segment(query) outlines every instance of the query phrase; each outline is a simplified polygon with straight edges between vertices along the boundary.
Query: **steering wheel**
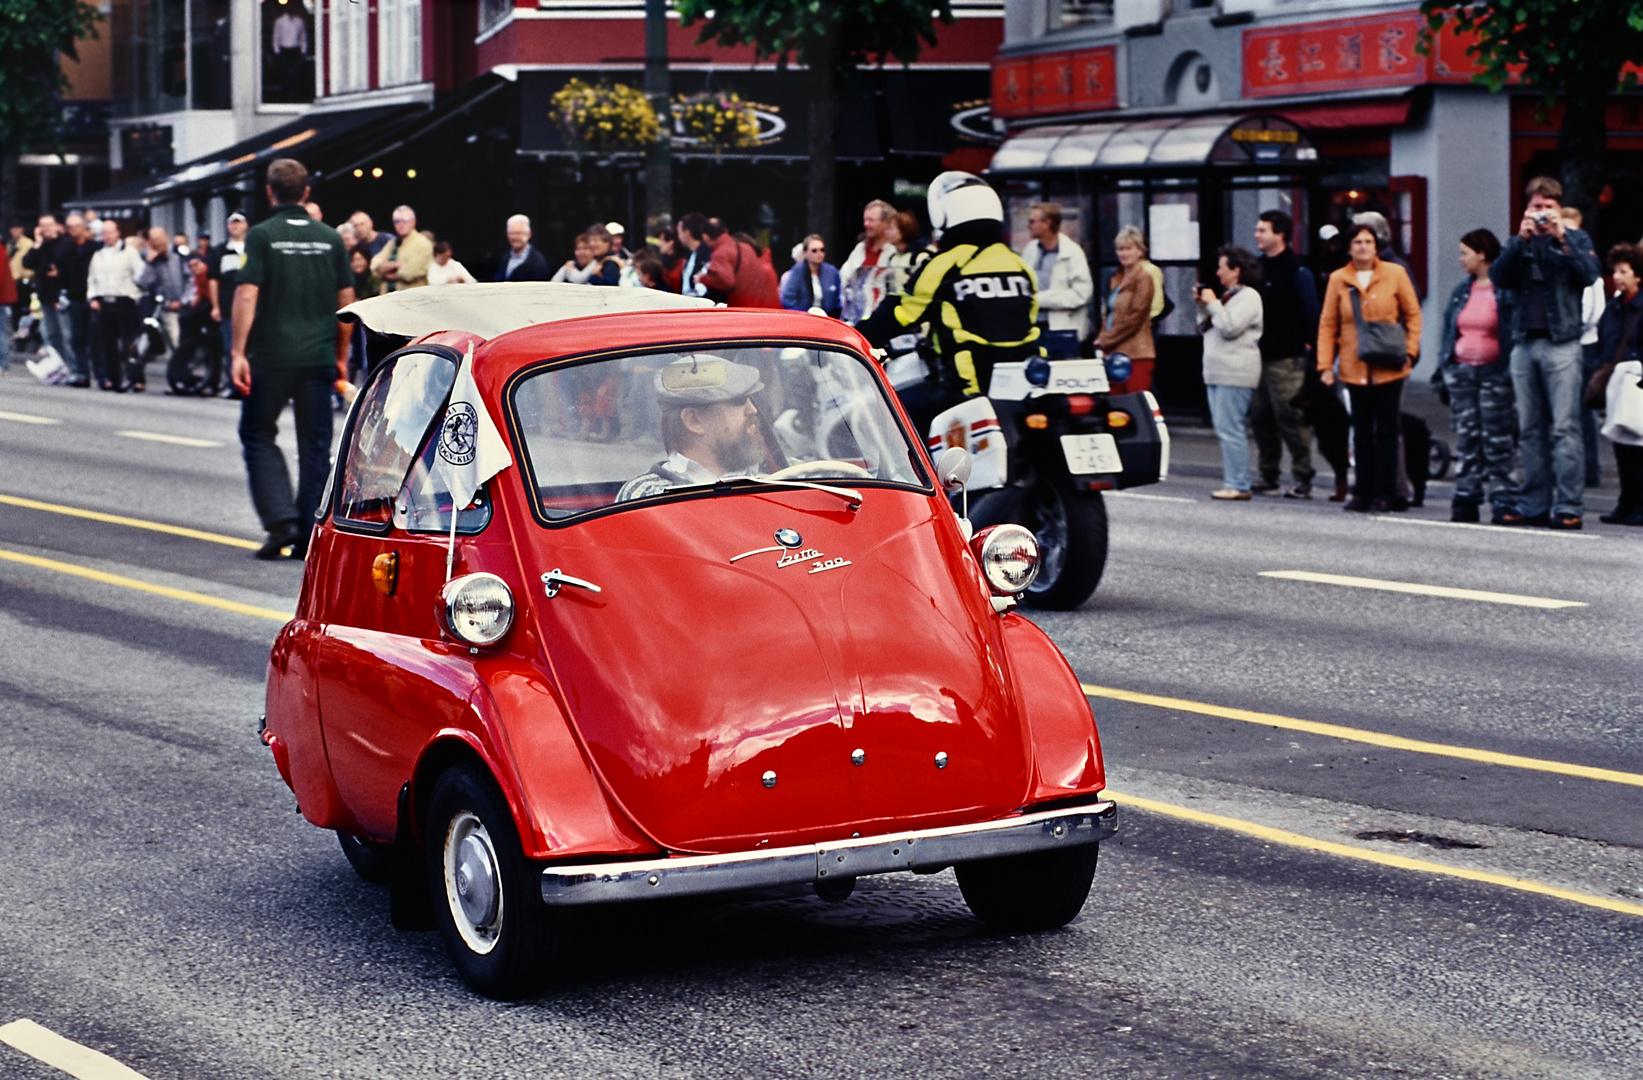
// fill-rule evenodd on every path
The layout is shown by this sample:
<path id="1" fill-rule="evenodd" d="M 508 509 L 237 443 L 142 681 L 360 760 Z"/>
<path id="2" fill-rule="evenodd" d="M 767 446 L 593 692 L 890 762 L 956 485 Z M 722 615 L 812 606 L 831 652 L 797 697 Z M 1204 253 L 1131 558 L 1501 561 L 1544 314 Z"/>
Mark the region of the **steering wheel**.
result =
<path id="1" fill-rule="evenodd" d="M 768 479 L 775 480 L 838 477 L 842 476 L 863 479 L 875 479 L 874 474 L 859 466 L 845 461 L 825 459 L 819 459 L 790 465 L 768 475 Z"/>

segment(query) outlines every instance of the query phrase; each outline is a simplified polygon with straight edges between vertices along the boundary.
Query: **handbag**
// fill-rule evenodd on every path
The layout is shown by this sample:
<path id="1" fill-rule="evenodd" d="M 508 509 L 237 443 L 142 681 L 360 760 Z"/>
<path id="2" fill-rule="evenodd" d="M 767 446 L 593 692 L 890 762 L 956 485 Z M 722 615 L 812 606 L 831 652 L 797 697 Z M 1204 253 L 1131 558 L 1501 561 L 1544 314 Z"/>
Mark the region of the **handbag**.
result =
<path id="1" fill-rule="evenodd" d="M 1405 330 L 1400 323 L 1369 322 L 1364 318 L 1359 290 L 1354 286 L 1348 285 L 1357 334 L 1358 358 L 1370 367 L 1388 369 L 1402 369 L 1408 361 Z"/>
<path id="2" fill-rule="evenodd" d="M 1600 409 L 1606 406 L 1608 385 L 1611 377 L 1632 338 L 1640 319 L 1643 315 L 1643 307 L 1632 314 L 1621 336 L 1619 345 L 1614 356 L 1606 363 L 1595 370 L 1586 387 L 1583 397 L 1583 403 L 1586 408 Z"/>

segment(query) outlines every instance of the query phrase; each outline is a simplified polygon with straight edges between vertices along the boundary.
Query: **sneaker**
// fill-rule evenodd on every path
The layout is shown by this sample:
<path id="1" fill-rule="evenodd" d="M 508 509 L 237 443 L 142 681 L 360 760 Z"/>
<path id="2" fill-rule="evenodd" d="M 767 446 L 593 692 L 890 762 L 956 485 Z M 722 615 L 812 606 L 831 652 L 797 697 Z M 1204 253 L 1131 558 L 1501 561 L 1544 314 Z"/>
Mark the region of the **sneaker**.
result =
<path id="1" fill-rule="evenodd" d="M 1572 531 L 1580 531 L 1583 527 L 1583 521 L 1580 516 L 1566 513 L 1559 513 L 1550 517 L 1546 524 L 1550 529 Z"/>
<path id="2" fill-rule="evenodd" d="M 1283 497 L 1288 499 L 1311 500 L 1313 496 L 1312 487 L 1309 481 L 1297 484 L 1283 492 Z"/>
<path id="3" fill-rule="evenodd" d="M 1273 495 L 1279 493 L 1280 489 L 1280 484 L 1276 481 L 1262 481 L 1252 484 L 1249 493 L 1263 495 Z"/>
<path id="4" fill-rule="evenodd" d="M 1212 492 L 1211 497 L 1218 500 L 1227 500 L 1246 501 L 1252 498 L 1251 492 L 1230 488 L 1221 488 Z"/>
<path id="5" fill-rule="evenodd" d="M 1452 502 L 1450 521 L 1460 523 L 1476 523 L 1480 521 L 1479 503 L 1468 500 L 1457 499 Z"/>

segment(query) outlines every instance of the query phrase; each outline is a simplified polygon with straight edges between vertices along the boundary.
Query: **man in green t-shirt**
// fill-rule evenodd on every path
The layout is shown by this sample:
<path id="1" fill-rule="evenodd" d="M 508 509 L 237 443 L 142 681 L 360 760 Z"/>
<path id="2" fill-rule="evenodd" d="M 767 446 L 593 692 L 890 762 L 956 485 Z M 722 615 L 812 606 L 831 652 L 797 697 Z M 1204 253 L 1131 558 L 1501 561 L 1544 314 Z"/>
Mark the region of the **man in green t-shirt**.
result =
<path id="1" fill-rule="evenodd" d="M 248 232 L 233 305 L 232 382 L 244 397 L 239 432 L 254 505 L 269 536 L 256 557 L 276 559 L 289 547 L 294 558 L 304 557 L 330 459 L 333 384 L 345 376 L 352 327 L 337 320 L 336 311 L 354 301 L 353 278 L 345 245 L 335 230 L 310 218 L 302 204 L 309 198 L 306 167 L 293 159 L 277 159 L 267 169 L 267 193 L 273 207 L 268 218 Z M 294 495 L 286 461 L 276 442 L 278 417 L 288 402 L 293 405 L 298 446 L 298 482 Z"/>

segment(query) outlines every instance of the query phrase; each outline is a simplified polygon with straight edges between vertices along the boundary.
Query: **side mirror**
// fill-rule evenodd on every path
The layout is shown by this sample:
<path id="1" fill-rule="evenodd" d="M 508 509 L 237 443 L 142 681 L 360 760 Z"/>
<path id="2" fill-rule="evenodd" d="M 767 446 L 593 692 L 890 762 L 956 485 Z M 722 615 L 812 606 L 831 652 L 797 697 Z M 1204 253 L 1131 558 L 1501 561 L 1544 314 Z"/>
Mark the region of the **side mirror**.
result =
<path id="1" fill-rule="evenodd" d="M 955 494 L 965 489 L 971 474 L 972 462 L 968 452 L 964 447 L 952 446 L 944 450 L 935 463 L 938 481 L 946 492 Z"/>
<path id="2" fill-rule="evenodd" d="M 947 494 L 962 494 L 963 507 L 959 519 L 960 530 L 968 542 L 974 529 L 968 518 L 968 499 L 967 484 L 971 474 L 972 459 L 964 447 L 952 446 L 943 451 L 936 461 L 937 480 Z"/>

